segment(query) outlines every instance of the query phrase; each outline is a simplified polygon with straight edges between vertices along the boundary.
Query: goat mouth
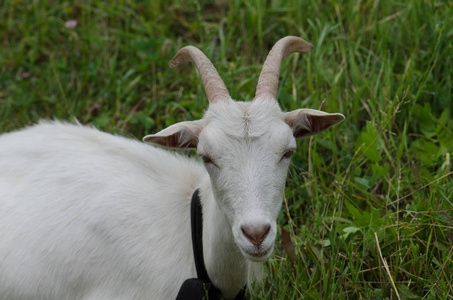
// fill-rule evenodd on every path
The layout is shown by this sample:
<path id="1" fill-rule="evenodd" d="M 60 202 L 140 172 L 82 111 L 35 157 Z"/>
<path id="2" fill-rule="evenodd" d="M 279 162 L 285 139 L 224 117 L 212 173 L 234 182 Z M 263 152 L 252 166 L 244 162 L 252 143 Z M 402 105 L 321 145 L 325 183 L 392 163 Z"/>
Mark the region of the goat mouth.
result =
<path id="1" fill-rule="evenodd" d="M 245 251 L 247 255 L 249 255 L 250 256 L 252 260 L 260 260 L 260 261 L 265 259 L 271 251 L 272 247 L 268 247 L 270 248 L 264 250 L 260 250 L 257 252 L 253 252 Z"/>
<path id="2" fill-rule="evenodd" d="M 268 251 L 263 251 L 263 252 L 252 254 L 252 256 L 259 258 L 260 258 L 268 254 Z"/>

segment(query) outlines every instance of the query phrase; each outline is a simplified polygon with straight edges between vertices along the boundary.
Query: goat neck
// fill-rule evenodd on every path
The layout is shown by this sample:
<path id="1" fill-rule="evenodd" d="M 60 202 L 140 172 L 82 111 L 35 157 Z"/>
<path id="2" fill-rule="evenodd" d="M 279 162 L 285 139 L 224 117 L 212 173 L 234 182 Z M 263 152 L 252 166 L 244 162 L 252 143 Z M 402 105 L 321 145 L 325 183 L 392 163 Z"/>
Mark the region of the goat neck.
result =
<path id="1" fill-rule="evenodd" d="M 203 207 L 203 249 L 206 268 L 213 285 L 221 291 L 225 299 L 233 299 L 246 284 L 249 271 L 249 264 L 241 253 L 234 240 L 230 225 L 225 215 L 220 209 L 213 195 L 210 181 L 208 177 L 200 191 L 201 202 Z"/>

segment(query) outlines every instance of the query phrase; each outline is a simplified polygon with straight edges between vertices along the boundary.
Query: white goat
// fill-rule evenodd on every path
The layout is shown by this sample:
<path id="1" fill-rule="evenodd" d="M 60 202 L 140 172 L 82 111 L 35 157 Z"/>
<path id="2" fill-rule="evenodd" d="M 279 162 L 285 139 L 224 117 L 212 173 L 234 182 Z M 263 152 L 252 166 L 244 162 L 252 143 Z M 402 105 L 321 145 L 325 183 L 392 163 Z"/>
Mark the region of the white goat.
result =
<path id="1" fill-rule="evenodd" d="M 202 120 L 175 124 L 154 135 L 145 136 L 144 141 L 174 149 L 196 149 L 204 164 L 168 151 L 118 136 L 114 136 L 89 128 L 57 122 L 44 122 L 29 128 L 0 136 L 0 299 L 174 299 L 183 281 L 196 275 L 192 250 L 189 207 L 192 194 L 199 187 L 204 218 L 203 231 L 204 256 L 209 277 L 226 299 L 233 298 L 254 274 L 253 270 L 272 254 L 277 231 L 276 219 L 280 210 L 290 156 L 296 148 L 295 139 L 320 132 L 343 120 L 345 116 L 308 109 L 302 109 L 286 113 L 281 111 L 276 100 L 281 61 L 292 52 L 308 52 L 313 46 L 297 37 L 286 37 L 277 42 L 267 57 L 260 76 L 254 100 L 250 102 L 234 102 L 212 63 L 201 51 L 194 47 L 182 48 L 170 63 L 171 67 L 190 61 L 194 62 L 200 73 L 210 105 Z"/>

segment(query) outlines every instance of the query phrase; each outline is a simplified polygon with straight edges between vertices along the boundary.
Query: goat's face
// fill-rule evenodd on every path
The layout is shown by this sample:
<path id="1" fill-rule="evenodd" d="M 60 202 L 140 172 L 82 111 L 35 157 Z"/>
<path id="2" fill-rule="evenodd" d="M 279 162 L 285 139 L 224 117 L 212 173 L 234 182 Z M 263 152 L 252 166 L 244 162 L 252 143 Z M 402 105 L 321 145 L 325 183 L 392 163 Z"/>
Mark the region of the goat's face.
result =
<path id="1" fill-rule="evenodd" d="M 154 135 L 145 136 L 145 141 L 172 148 L 192 148 L 197 150 L 205 165 L 211 179 L 212 189 L 218 205 L 229 221 L 235 241 L 246 258 L 255 261 L 260 261 L 269 257 L 273 249 L 277 230 L 276 221 L 281 206 L 287 172 L 291 155 L 296 148 L 295 138 L 317 133 L 343 120 L 344 116 L 340 114 L 330 114 L 320 111 L 308 109 L 302 109 L 287 113 L 282 112 L 275 100 L 263 97 L 250 102 L 236 102 L 232 100 L 212 103 L 201 120 L 177 123 Z"/>
<path id="2" fill-rule="evenodd" d="M 188 46 L 180 50 L 170 63 L 171 68 L 187 61 L 194 62 L 200 73 L 210 105 L 203 119 L 196 121 L 179 123 L 171 126 L 154 135 L 145 136 L 144 141 L 175 149 L 188 148 L 196 149 L 203 160 L 211 179 L 213 193 L 220 208 L 230 223 L 235 241 L 246 258 L 255 261 L 261 261 L 269 257 L 273 249 L 276 235 L 276 219 L 281 206 L 286 176 L 291 155 L 296 147 L 295 138 L 316 134 L 344 120 L 343 114 L 332 114 L 310 109 L 300 109 L 284 114 L 280 109 L 276 98 L 281 61 L 291 52 L 308 52 L 313 46 L 298 37 L 285 37 L 276 43 L 267 58 L 259 79 L 254 100 L 250 102 L 236 102 L 232 100 L 223 82 L 211 62 L 198 48 Z"/>
<path id="3" fill-rule="evenodd" d="M 267 101 L 239 102 L 230 101 L 211 104 L 204 118 L 206 125 L 199 135 L 197 149 L 199 155 L 203 160 L 210 176 L 214 195 L 220 208 L 229 221 L 235 241 L 246 258 L 256 261 L 266 259 L 272 252 L 277 230 L 276 221 L 281 205 L 287 171 L 292 153 L 297 146 L 291 129 L 284 120 L 284 115 L 275 101 Z"/>

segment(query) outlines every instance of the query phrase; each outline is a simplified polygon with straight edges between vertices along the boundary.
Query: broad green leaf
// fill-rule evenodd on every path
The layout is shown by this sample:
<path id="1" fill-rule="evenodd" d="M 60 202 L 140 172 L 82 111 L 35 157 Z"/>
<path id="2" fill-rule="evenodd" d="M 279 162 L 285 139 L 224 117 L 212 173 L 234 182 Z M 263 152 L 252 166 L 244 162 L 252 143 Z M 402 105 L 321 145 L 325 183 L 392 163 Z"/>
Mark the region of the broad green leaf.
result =
<path id="1" fill-rule="evenodd" d="M 429 165 L 431 164 L 438 158 L 439 148 L 436 144 L 431 141 L 421 138 L 422 139 L 418 139 L 411 144 L 410 148 L 413 152 L 415 156 L 416 159 L 424 163 L 425 164 Z"/>
<path id="2" fill-rule="evenodd" d="M 420 130 L 422 134 L 429 138 L 435 137 L 436 133 L 436 122 L 431 113 L 431 107 L 427 104 L 426 103 L 423 107 L 419 105 L 415 105 L 413 109 L 414 114 L 416 115 L 418 119 L 418 123 L 420 126 Z"/>
<path id="3" fill-rule="evenodd" d="M 372 167 L 373 174 L 373 178 L 382 178 L 386 176 L 388 172 L 389 168 L 389 166 L 388 164 L 381 166 L 377 164 L 373 164 Z"/>
<path id="4" fill-rule="evenodd" d="M 370 188 L 371 184 L 370 180 L 366 178 L 356 177 L 355 176 L 354 181 L 360 189 L 367 190 Z"/>
<path id="5" fill-rule="evenodd" d="M 375 163 L 381 161 L 381 155 L 378 149 L 378 145 L 377 141 L 379 137 L 377 132 L 373 124 L 367 123 L 365 130 L 361 134 L 357 141 L 356 148 L 360 147 L 363 154 L 371 161 Z"/>

